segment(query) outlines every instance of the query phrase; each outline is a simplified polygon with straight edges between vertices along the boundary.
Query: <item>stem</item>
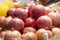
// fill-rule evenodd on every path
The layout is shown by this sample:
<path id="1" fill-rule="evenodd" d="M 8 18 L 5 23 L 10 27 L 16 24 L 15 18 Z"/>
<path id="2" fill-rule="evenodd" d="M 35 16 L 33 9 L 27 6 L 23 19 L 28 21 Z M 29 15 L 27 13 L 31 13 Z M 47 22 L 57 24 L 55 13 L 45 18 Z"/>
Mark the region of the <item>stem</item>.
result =
<path id="1" fill-rule="evenodd" d="M 44 40 L 48 40 L 48 33 L 46 33 L 48 32 L 44 33 Z"/>

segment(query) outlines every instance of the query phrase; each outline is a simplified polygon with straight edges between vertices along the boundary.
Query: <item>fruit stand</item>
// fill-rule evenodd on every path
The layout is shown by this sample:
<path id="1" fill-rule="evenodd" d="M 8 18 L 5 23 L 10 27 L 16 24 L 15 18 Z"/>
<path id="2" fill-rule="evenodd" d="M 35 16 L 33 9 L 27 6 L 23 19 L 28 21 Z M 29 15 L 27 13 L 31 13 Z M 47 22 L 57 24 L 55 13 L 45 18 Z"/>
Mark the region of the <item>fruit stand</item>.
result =
<path id="1" fill-rule="evenodd" d="M 60 1 L 55 0 L 51 1 L 53 0 L 42 0 L 44 1 L 40 0 L 0 0 L 0 40 L 60 40 Z"/>

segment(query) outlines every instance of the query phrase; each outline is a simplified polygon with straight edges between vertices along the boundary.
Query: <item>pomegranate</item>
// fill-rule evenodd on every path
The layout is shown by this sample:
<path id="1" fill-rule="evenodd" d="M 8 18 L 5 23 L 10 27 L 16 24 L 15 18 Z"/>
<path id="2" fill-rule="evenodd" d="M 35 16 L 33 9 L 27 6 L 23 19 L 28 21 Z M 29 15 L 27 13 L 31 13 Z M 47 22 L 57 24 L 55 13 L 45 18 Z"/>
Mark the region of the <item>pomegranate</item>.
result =
<path id="1" fill-rule="evenodd" d="M 46 16 L 42 16 L 38 18 L 37 21 L 37 26 L 40 28 L 51 29 L 52 27 L 52 21 L 50 17 Z"/>
<path id="2" fill-rule="evenodd" d="M 29 16 L 32 16 L 32 12 L 33 8 L 37 5 L 34 4 L 31 4 L 28 9 Z"/>
<path id="3" fill-rule="evenodd" d="M 14 17 L 14 15 L 13 15 L 16 9 L 14 8 L 10 8 L 12 9 L 9 9 L 7 13 L 7 17 L 10 16 Z"/>
<path id="4" fill-rule="evenodd" d="M 0 33 L 0 37 L 3 38 L 5 37 L 5 33 L 8 31 L 3 31 Z"/>
<path id="5" fill-rule="evenodd" d="M 25 21 L 25 26 L 28 27 L 34 27 L 35 29 L 36 25 L 35 19 L 31 18 L 26 18 Z"/>
<path id="6" fill-rule="evenodd" d="M 6 17 L 4 22 L 6 26 L 7 26 L 7 25 L 12 19 L 12 17 L 10 16 L 8 17 Z"/>
<path id="7" fill-rule="evenodd" d="M 42 5 L 37 5 L 32 9 L 31 13 L 33 18 L 37 19 L 39 17 L 45 15 L 46 11 L 46 8 Z"/>
<path id="8" fill-rule="evenodd" d="M 25 12 L 25 10 L 21 8 L 18 8 L 15 10 L 14 17 L 16 17 L 20 18 L 24 20 L 26 17 L 27 19 L 28 14 L 26 10 Z"/>
<path id="9" fill-rule="evenodd" d="M 15 28 L 17 30 L 22 30 L 24 28 L 24 24 L 23 20 L 22 20 L 18 18 L 13 18 L 7 25 L 9 29 L 11 28 Z"/>
<path id="10" fill-rule="evenodd" d="M 47 15 L 52 19 L 52 21 L 54 26 L 58 26 L 60 23 L 60 14 L 59 13 L 51 12 Z"/>
<path id="11" fill-rule="evenodd" d="M 50 12 L 54 12 L 53 9 L 49 8 L 50 7 L 45 7 L 46 9 L 46 14 L 49 14 Z"/>

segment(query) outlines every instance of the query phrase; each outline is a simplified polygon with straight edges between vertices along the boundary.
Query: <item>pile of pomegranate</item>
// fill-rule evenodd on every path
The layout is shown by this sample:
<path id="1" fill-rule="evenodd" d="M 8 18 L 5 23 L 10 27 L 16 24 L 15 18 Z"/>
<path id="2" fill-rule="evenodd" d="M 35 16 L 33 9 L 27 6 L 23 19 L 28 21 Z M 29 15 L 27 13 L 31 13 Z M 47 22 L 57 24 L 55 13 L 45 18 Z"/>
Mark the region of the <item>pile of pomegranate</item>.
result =
<path id="1" fill-rule="evenodd" d="M 4 38 L 4 40 L 17 40 L 15 39 L 20 40 L 44 40 L 44 35 L 46 32 L 48 36 L 48 40 L 49 39 L 57 35 L 60 35 L 60 13 L 59 12 L 52 9 L 48 7 L 46 7 L 42 5 L 36 5 L 32 4 L 27 8 L 12 8 L 8 10 L 7 15 L 6 17 L 2 16 L 0 16 L 0 37 Z"/>

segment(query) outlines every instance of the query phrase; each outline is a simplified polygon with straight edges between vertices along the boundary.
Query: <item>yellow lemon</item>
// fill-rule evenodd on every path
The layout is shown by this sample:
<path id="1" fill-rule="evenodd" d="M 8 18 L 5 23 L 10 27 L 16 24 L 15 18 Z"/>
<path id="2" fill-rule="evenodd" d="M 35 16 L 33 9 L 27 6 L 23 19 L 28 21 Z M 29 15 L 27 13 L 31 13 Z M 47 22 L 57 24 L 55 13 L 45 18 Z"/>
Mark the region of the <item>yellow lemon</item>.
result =
<path id="1" fill-rule="evenodd" d="M 6 16 L 7 12 L 9 8 L 3 4 L 0 4 L 0 16 Z"/>
<path id="2" fill-rule="evenodd" d="M 14 7 L 14 2 L 10 1 L 12 0 L 8 0 L 3 3 L 4 4 L 8 7 L 10 8 Z"/>

